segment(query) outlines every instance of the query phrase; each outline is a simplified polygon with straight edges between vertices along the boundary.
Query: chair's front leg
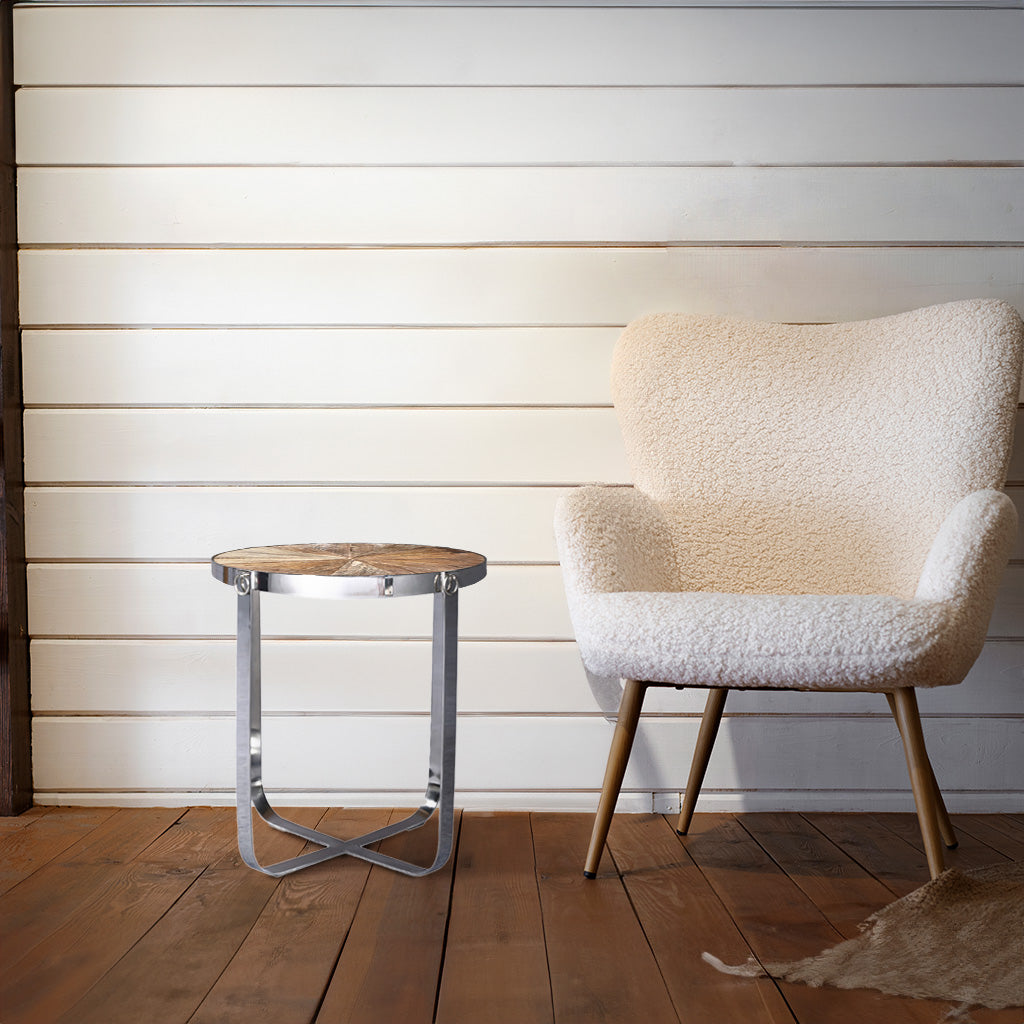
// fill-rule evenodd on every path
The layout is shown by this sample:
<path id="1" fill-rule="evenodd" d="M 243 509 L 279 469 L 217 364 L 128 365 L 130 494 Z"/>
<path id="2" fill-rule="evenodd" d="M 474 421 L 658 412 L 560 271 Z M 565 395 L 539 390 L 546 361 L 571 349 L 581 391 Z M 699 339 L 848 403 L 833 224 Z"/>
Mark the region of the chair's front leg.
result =
<path id="1" fill-rule="evenodd" d="M 930 757 L 928 763 L 928 773 L 931 779 L 931 784 L 934 794 L 939 829 L 946 847 L 952 850 L 958 846 L 958 841 L 930 762 Z M 899 718 L 897 714 L 894 694 L 888 691 L 885 695 L 894 718 L 899 728 Z"/>
<path id="2" fill-rule="evenodd" d="M 596 878 L 598 868 L 633 743 L 648 683 L 627 679 L 625 685 L 608 759 L 600 798 L 584 869 L 584 876 L 590 879 Z"/>
<path id="3" fill-rule="evenodd" d="M 936 791 L 935 781 L 927 755 L 915 692 L 912 687 L 896 689 L 893 693 L 894 712 L 903 743 L 920 827 L 931 878 L 936 878 L 944 869 L 943 850 L 939 827 L 939 814 L 935 797 Z"/>

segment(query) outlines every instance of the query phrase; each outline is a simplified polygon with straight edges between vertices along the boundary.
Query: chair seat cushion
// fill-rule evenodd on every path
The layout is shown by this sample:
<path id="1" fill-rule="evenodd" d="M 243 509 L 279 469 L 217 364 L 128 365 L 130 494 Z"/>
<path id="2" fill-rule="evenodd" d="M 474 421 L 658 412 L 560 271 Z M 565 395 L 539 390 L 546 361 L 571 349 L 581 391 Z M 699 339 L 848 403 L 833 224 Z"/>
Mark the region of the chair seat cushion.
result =
<path id="1" fill-rule="evenodd" d="M 945 602 L 872 595 L 751 595 L 728 593 L 620 592 L 578 596 L 577 638 L 586 669 L 597 675 L 692 686 L 834 690 L 886 690 L 901 686 L 934 686 L 960 682 L 954 663 L 961 663 L 966 652 L 950 650 L 957 639 L 963 642 L 953 609 Z"/>

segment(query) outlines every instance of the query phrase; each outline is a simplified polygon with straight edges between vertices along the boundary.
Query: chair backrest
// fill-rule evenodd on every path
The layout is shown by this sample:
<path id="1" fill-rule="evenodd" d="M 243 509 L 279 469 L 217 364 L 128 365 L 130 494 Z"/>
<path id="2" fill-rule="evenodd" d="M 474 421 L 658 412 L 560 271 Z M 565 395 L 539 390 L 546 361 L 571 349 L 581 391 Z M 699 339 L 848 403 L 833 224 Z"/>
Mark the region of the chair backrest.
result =
<path id="1" fill-rule="evenodd" d="M 628 324 L 615 349 L 611 388 L 636 486 L 663 507 L 673 541 L 680 589 L 755 593 L 881 593 L 912 597 L 930 546 L 946 514 L 969 492 L 1005 484 L 1019 389 L 1023 324 L 1013 307 L 996 299 L 955 302 L 868 321 L 822 325 L 788 325 L 700 315 L 654 314 Z"/>

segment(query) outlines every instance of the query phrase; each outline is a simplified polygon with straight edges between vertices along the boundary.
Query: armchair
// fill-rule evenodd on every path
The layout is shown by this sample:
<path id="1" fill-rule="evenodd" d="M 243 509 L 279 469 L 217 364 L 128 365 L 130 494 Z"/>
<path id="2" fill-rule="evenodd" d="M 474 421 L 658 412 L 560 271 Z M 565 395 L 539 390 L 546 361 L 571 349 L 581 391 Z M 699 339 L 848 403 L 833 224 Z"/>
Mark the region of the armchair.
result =
<path id="1" fill-rule="evenodd" d="M 943 870 L 942 843 L 956 843 L 926 752 L 915 688 L 959 684 L 979 654 L 1016 528 L 1015 508 L 1003 493 L 1019 387 L 1024 326 L 1011 305 L 972 299 L 863 322 L 803 326 L 673 314 L 647 315 L 626 327 L 613 356 L 612 391 L 634 480 L 633 487 L 580 487 L 559 501 L 555 526 L 571 617 L 584 664 L 593 674 L 623 678 L 624 690 L 584 874 L 595 876 L 648 686 L 704 687 L 709 693 L 677 827 L 687 832 L 730 688 L 867 691 L 885 694 L 901 733 L 931 876 Z"/>

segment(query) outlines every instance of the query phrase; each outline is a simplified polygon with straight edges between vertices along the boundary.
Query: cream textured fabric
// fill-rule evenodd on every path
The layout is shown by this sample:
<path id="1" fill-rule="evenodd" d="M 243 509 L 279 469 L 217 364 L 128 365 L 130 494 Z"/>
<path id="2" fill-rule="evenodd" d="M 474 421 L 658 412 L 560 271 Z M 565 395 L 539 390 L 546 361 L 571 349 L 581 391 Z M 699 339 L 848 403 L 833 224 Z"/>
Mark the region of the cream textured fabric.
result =
<path id="1" fill-rule="evenodd" d="M 588 487 L 571 492 L 557 506 L 556 530 L 573 623 L 585 665 L 595 674 L 685 685 L 887 690 L 899 686 L 932 686 L 959 683 L 980 651 L 997 586 L 1015 536 L 1016 511 L 1003 493 L 1019 385 L 1024 327 L 1014 309 L 1000 301 L 977 300 L 952 303 L 870 321 L 816 326 L 795 326 L 672 314 L 647 316 L 626 327 L 613 356 L 613 394 L 634 476 L 633 488 Z"/>

